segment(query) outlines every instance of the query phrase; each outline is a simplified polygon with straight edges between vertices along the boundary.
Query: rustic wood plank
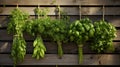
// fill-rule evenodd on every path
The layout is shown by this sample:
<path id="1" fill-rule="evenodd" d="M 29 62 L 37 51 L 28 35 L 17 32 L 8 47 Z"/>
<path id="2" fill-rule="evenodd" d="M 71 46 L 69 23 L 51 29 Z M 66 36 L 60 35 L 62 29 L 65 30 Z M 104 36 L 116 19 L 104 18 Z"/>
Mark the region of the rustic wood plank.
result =
<path id="1" fill-rule="evenodd" d="M 4 8 L 1 8 L 2 12 L 1 11 L 0 15 L 9 15 L 10 13 L 15 7 L 8 7 Z M 25 7 L 27 8 L 23 7 L 19 7 L 20 9 L 26 11 L 24 12 L 28 12 L 30 15 L 34 15 L 34 11 L 35 7 Z M 72 8 L 70 9 L 66 7 L 63 8 L 67 10 L 66 11 L 69 13 L 67 14 L 74 15 L 72 12 L 73 10 L 73 12 L 77 12 L 75 11 L 79 8 L 70 7 Z M 57 15 L 55 13 L 56 7 L 49 7 L 49 11 L 48 15 Z M 79 14 L 77 13 L 79 12 L 75 13 L 75 14 Z M 43 8 L 42 6 L 41 9 Z M 70 11 L 71 9 L 72 11 Z M 47 8 L 47 7 L 46 6 L 46 8 Z M 61 7 L 61 9 L 62 9 L 62 8 Z"/>
<path id="2" fill-rule="evenodd" d="M 105 16 L 105 20 L 111 23 L 115 26 L 118 27 L 120 27 L 120 16 Z M 0 16 L 0 23 L 2 27 L 6 27 L 7 25 L 8 20 L 9 22 L 8 17 L 8 16 Z M 98 21 L 102 19 L 102 16 L 97 15 L 99 16 L 93 15 L 90 16 L 88 15 L 84 16 L 81 17 L 83 18 L 87 17 L 90 18 L 93 22 Z M 69 16 L 70 18 L 70 22 L 72 22 L 79 19 L 79 16 Z M 51 17 L 53 19 L 57 17 L 54 15 L 49 17 Z M 30 18 L 34 18 L 36 16 L 30 16 Z"/>
<path id="3" fill-rule="evenodd" d="M 72 43 L 69 43 L 65 44 L 65 42 L 62 46 L 63 48 L 64 54 L 77 54 L 78 53 L 78 49 L 76 48 L 78 48 L 76 44 Z M 53 42 L 44 42 L 45 46 L 46 46 L 47 50 L 46 54 L 57 54 L 57 44 Z M 0 42 L 0 53 L 10 53 L 11 52 L 12 42 Z M 115 50 L 114 52 L 106 52 L 103 54 L 107 53 L 111 53 L 120 54 L 120 42 L 113 42 L 113 43 Z M 83 53 L 87 54 L 94 53 L 96 52 L 92 51 L 91 50 L 89 47 L 90 43 L 86 43 L 85 45 L 84 43 L 83 52 Z M 33 51 L 33 47 L 32 43 L 34 42 L 27 42 L 27 48 L 26 49 L 28 54 L 31 54 Z"/>
<path id="4" fill-rule="evenodd" d="M 33 59 L 31 56 L 31 54 L 27 54 L 23 62 L 24 63 L 18 63 L 18 65 L 79 65 L 78 62 L 78 55 L 69 54 L 65 54 L 62 58 L 63 59 L 58 59 L 57 55 L 55 54 L 46 54 L 45 58 L 40 60 Z M 96 55 L 86 54 L 88 55 L 84 55 L 84 59 L 82 64 L 80 65 L 120 65 L 120 59 L 119 61 L 120 57 L 119 55 L 106 54 L 102 54 Z M 9 54 L 0 54 L 0 60 L 1 58 L 0 63 L 0 65 L 13 65 L 13 62 L 11 58 L 9 58 Z"/>
<path id="5" fill-rule="evenodd" d="M 43 5 L 80 5 L 78 4 L 87 5 L 120 5 L 120 1 L 118 0 L 55 0 L 57 1 L 53 3 L 52 0 L 35 0 L 37 1 L 31 0 L 10 0 L 12 1 L 4 0 L 0 0 L 0 4 L 5 5 L 3 4 L 10 5 L 16 5 L 18 3 L 20 5 L 38 5 L 36 4 Z"/>
<path id="6" fill-rule="evenodd" d="M 1 37 L 0 40 L 12 40 L 13 38 L 13 34 L 8 34 L 7 30 L 5 29 L 1 30 L 0 31 L 1 31 L 0 36 Z M 33 40 L 35 38 L 29 35 L 30 34 L 25 33 L 24 36 L 25 39 L 28 40 Z"/>
<path id="7" fill-rule="evenodd" d="M 50 10 L 51 11 L 47 14 L 51 16 L 51 18 L 55 18 L 55 9 L 56 7 L 51 6 L 54 5 L 60 5 L 65 7 L 60 8 L 64 11 L 68 13 L 68 14 L 71 18 L 71 22 L 77 19 L 79 19 L 79 11 L 80 13 L 78 6 L 79 5 L 81 4 L 83 6 L 81 12 L 82 10 L 82 18 L 86 17 L 85 16 L 85 15 L 90 18 L 94 21 L 100 20 L 102 17 L 102 7 L 98 7 L 103 5 L 108 6 L 115 6 L 113 7 L 105 7 L 105 15 L 109 15 L 110 16 L 105 16 L 105 20 L 109 21 L 110 22 L 116 26 L 116 27 L 120 27 L 120 7 L 120 0 L 56 0 L 56 2 L 52 4 L 52 0 L 23 0 L 10 0 L 12 1 L 4 0 L 0 0 L 0 5 L 14 5 L 14 6 L 18 3 L 19 5 L 26 6 L 37 6 L 38 4 L 49 8 Z M 73 43 L 63 44 L 63 48 L 65 55 L 64 53 L 63 59 L 58 59 L 57 52 L 57 47 L 56 43 L 50 42 L 44 42 L 47 49 L 46 55 L 44 59 L 38 60 L 33 59 L 31 54 L 33 50 L 32 41 L 31 42 L 27 42 L 27 54 L 23 63 L 19 63 L 18 65 L 78 65 L 78 62 L 77 45 L 76 45 Z M 120 42 L 114 42 L 115 52 L 113 52 L 117 54 L 113 54 L 111 52 L 107 52 L 112 54 L 91 54 L 91 53 L 96 53 L 92 51 L 89 48 L 90 43 L 86 43 L 84 46 L 83 51 L 83 53 L 85 53 L 84 57 L 84 61 L 82 65 L 120 65 L 120 46 Z M 5 42 L 0 41 L 0 65 L 13 65 L 13 62 L 9 57 L 10 54 L 1 54 L 4 53 L 10 53 L 12 45 L 12 42 L 3 41 Z M 7 17 L 3 15 L 9 15 L 10 13 L 15 7 L 10 6 L 12 7 L 10 7 L 0 7 L 0 25 L 1 23 L 2 27 L 6 27 L 7 25 L 7 21 L 9 21 Z M 12 35 L 8 35 L 6 29 L 1 29 L 0 32 L 0 40 L 12 40 Z M 34 18 L 34 12 L 33 11 L 35 7 L 21 7 L 19 8 L 26 12 L 27 12 L 31 15 L 33 15 L 32 17 L 29 18 Z M 28 34 L 25 34 L 25 39 L 28 40 L 33 40 L 34 38 L 29 36 Z M 120 29 L 118 29 L 117 32 L 118 37 L 117 37 L 113 40 L 120 40 Z M 73 7 L 66 7 L 68 6 L 75 6 Z M 85 7 L 85 6 L 89 6 L 90 7 Z M 94 6 L 96 7 L 93 7 Z M 115 7 L 116 6 L 118 7 Z M 116 15 L 118 16 L 115 16 Z"/>
<path id="8" fill-rule="evenodd" d="M 7 16 L 0 16 L 0 23 L 1 27 L 3 27 L 7 26 L 8 18 Z"/>
<path id="9" fill-rule="evenodd" d="M 81 10 L 81 14 L 84 15 L 102 15 L 102 7 L 82 7 Z M 61 7 L 61 10 L 65 12 L 67 12 L 68 15 L 79 15 L 79 8 L 77 7 Z M 120 15 L 120 10 L 119 12 L 120 8 L 118 7 L 105 7 L 105 15 Z M 15 7 L 2 7 L 0 8 L 1 12 L 0 10 L 0 15 L 9 15 L 11 12 Z M 35 7 L 18 7 L 25 12 L 28 12 L 30 15 L 34 15 L 34 11 Z M 41 7 L 41 9 L 44 8 L 49 8 L 49 11 L 48 15 L 56 15 L 55 9 L 57 8 L 55 7 Z"/>
<path id="10" fill-rule="evenodd" d="M 119 40 L 120 38 L 120 30 L 117 30 L 117 37 L 113 39 L 115 40 Z"/>
<path id="11" fill-rule="evenodd" d="M 12 40 L 13 38 L 13 34 L 8 34 L 6 29 L 1 29 L 0 32 L 1 32 L 0 35 L 0 40 Z M 24 37 L 26 40 L 33 40 L 34 38 L 28 34 L 26 33 L 25 32 Z M 114 40 L 120 40 L 120 29 L 118 29 L 116 35 L 117 33 L 117 37 L 114 38 Z M 44 40 L 50 40 L 48 39 L 50 38 L 46 39 Z M 4 33 L 4 34 L 3 35 L 3 33 Z"/>
<path id="12" fill-rule="evenodd" d="M 9 21 L 9 16 L 0 16 L 0 23 L 1 27 L 7 27 L 7 25 Z M 77 19 L 79 19 L 79 16 L 69 16 L 70 18 L 70 22 L 72 22 L 76 20 Z M 49 15 L 51 19 L 55 19 L 59 16 L 54 15 Z M 30 16 L 30 20 L 31 19 L 35 18 L 35 16 Z M 68 16 L 68 15 L 67 14 L 67 16 Z M 117 25 L 118 25 L 118 24 L 117 23 Z"/>

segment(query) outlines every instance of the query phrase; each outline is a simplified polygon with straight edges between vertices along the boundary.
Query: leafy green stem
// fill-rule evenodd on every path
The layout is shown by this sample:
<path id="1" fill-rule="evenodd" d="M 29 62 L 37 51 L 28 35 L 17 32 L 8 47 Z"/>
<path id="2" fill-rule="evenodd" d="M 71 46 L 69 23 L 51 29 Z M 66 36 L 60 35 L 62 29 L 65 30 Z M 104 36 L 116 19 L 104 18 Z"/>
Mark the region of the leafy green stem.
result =
<path id="1" fill-rule="evenodd" d="M 58 47 L 58 55 L 60 59 L 62 58 L 63 54 L 62 43 L 59 41 L 57 41 Z"/>
<path id="2" fill-rule="evenodd" d="M 83 45 L 81 44 L 79 45 L 78 46 L 78 50 L 79 56 L 78 54 L 79 59 L 78 62 L 80 65 L 83 61 L 83 53 L 82 49 Z"/>

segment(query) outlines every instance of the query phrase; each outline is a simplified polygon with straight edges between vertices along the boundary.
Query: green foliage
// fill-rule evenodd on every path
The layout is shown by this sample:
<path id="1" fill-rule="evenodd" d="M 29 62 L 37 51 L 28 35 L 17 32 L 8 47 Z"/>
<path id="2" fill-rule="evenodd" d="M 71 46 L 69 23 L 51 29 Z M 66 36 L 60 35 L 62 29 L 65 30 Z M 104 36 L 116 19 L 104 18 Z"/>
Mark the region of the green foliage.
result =
<path id="1" fill-rule="evenodd" d="M 95 29 L 95 34 L 92 42 L 91 49 L 97 52 L 98 53 L 100 53 L 108 51 L 114 51 L 114 49 L 112 41 L 116 36 L 116 28 L 111 24 L 104 21 L 99 21 L 94 23 Z"/>
<path id="2" fill-rule="evenodd" d="M 94 36 L 94 31 L 95 33 L 94 27 L 91 20 L 87 18 L 84 19 L 78 20 L 77 20 L 71 24 L 69 30 L 68 34 L 70 38 L 70 41 L 74 42 L 78 45 L 79 48 L 78 47 L 79 50 L 78 49 L 79 53 L 78 51 L 79 55 L 79 63 L 82 63 L 82 60 L 81 62 L 82 58 L 82 49 L 81 51 L 82 47 L 79 47 L 79 46 L 83 46 L 83 43 L 87 41 L 92 37 Z"/>
<path id="3" fill-rule="evenodd" d="M 70 37 L 70 41 L 73 41 L 78 44 L 81 44 L 87 41 L 88 40 L 90 40 L 88 39 L 94 36 L 94 31 L 95 33 L 94 27 L 91 20 L 87 18 L 84 19 L 78 20 L 77 20 L 70 25 L 70 28 L 68 33 Z"/>
<path id="4" fill-rule="evenodd" d="M 34 51 L 32 57 L 35 57 L 37 59 L 44 58 L 46 49 L 43 43 L 41 36 L 37 36 L 33 43 Z"/>
<path id="5" fill-rule="evenodd" d="M 58 47 L 58 54 L 59 58 L 62 58 L 63 52 L 62 48 L 62 44 L 63 42 L 67 42 L 68 41 L 67 38 L 67 33 L 68 29 L 67 31 L 68 27 L 67 24 L 69 24 L 69 17 L 65 16 L 62 16 L 58 19 L 51 20 L 51 22 L 49 26 L 50 26 L 49 29 L 48 34 L 51 38 L 51 39 L 57 43 Z M 60 18 L 61 18 L 61 19 L 60 20 Z"/>
<path id="6" fill-rule="evenodd" d="M 50 18 L 48 17 L 47 16 L 48 9 L 43 9 L 43 10 L 38 7 L 36 8 L 35 9 L 35 13 L 37 14 L 37 18 L 30 20 L 26 23 L 27 27 L 26 25 L 26 31 L 33 36 L 36 36 L 36 40 L 35 38 L 33 45 L 34 49 L 32 57 L 36 58 L 37 59 L 44 58 L 46 50 L 46 49 L 43 42 L 41 35 L 43 35 L 47 34 L 47 30 L 49 29 L 48 26 L 49 28 Z M 45 17 L 42 17 L 43 16 Z"/>
<path id="7" fill-rule="evenodd" d="M 49 31 L 48 35 L 56 42 L 57 42 L 58 46 L 58 54 L 60 58 L 61 58 L 63 54 L 62 47 L 62 43 L 65 39 L 66 33 L 67 32 L 66 29 L 66 24 L 62 21 L 64 20 L 62 20 L 55 19 L 54 21 L 53 19 L 51 23 L 50 24 L 51 29 L 50 27 Z"/>
<path id="8" fill-rule="evenodd" d="M 26 53 L 26 43 L 24 38 L 23 37 L 23 32 L 25 29 L 25 24 L 27 20 L 29 15 L 23 12 L 18 8 L 17 8 L 13 10 L 10 16 L 10 18 L 7 29 L 8 31 L 8 33 L 13 33 L 14 35 L 12 46 L 11 55 L 14 61 L 14 66 L 16 66 L 16 64 L 20 61 L 21 63 L 24 59 L 24 57 Z"/>
<path id="9" fill-rule="evenodd" d="M 64 22 L 63 24 L 63 22 L 56 19 L 54 20 L 52 20 L 51 25 L 50 31 L 49 34 L 53 39 L 55 41 L 62 41 L 66 38 L 64 36 L 65 34 L 63 33 L 67 32 L 65 30 L 66 27 Z"/>
<path id="10" fill-rule="evenodd" d="M 7 31 L 8 29 L 8 33 L 12 33 L 17 34 L 19 31 L 23 32 L 25 28 L 25 23 L 27 20 L 29 15 L 24 12 L 23 12 L 18 8 L 17 8 L 13 10 L 10 16 L 10 20 L 9 21 Z"/>
<path id="11" fill-rule="evenodd" d="M 80 20 L 77 20 L 70 24 L 69 25 L 70 19 L 68 16 L 65 15 L 68 14 L 60 10 L 60 8 L 58 5 L 58 9 L 60 16 L 59 14 L 59 19 L 51 19 L 51 18 L 47 16 L 47 14 L 49 10 L 47 9 L 40 9 L 39 7 L 35 8 L 35 13 L 37 18 L 28 20 L 29 16 L 29 15 L 21 11 L 18 7 L 11 12 L 13 13 L 11 13 L 7 29 L 8 31 L 8 33 L 13 33 L 14 35 L 12 47 L 11 55 L 14 61 L 14 65 L 15 65 L 19 62 L 22 62 L 26 53 L 26 44 L 25 40 L 23 36 L 23 32 L 25 31 L 31 35 L 35 37 L 36 37 L 33 43 L 34 50 L 33 53 L 32 57 L 36 58 L 37 59 L 44 58 L 46 50 L 46 48 L 44 44 L 41 36 L 48 37 L 50 37 L 53 42 L 54 40 L 57 44 L 58 48 L 58 54 L 59 58 L 62 58 L 63 54 L 62 45 L 62 43 L 67 42 L 69 41 L 74 42 L 78 45 L 79 61 L 79 63 L 82 63 L 83 59 L 83 55 L 82 51 L 83 45 L 86 41 L 91 40 L 92 44 L 90 45 L 91 49 L 99 53 L 105 52 L 112 51 L 114 50 L 112 42 L 113 38 L 117 37 L 116 36 L 116 31 L 115 27 L 111 24 L 104 21 L 99 21 L 92 24 L 92 22 L 89 18 L 85 18 Z"/>
<path id="12" fill-rule="evenodd" d="M 24 57 L 26 53 L 26 43 L 23 37 L 24 36 L 14 35 L 12 47 L 11 54 L 12 58 L 14 61 L 14 63 L 15 67 L 18 62 L 22 62 L 24 59 Z"/>
<path id="13" fill-rule="evenodd" d="M 51 38 L 51 40 L 55 41 L 57 43 L 58 47 L 58 54 L 59 58 L 62 58 L 63 53 L 62 46 L 63 41 L 66 42 L 67 42 L 67 37 L 66 39 L 67 35 L 67 26 L 68 28 L 67 24 L 69 23 L 69 17 L 65 16 L 65 13 L 63 12 L 62 11 L 60 12 L 62 16 L 60 17 L 58 18 L 60 19 L 50 19 L 49 17 L 45 17 L 45 14 L 44 17 L 48 19 L 43 20 L 46 22 L 44 22 L 45 30 L 47 32 L 44 32 L 44 36 L 45 34 L 46 36 Z M 60 11 L 60 6 L 59 9 Z M 62 14 L 64 13 L 64 15 Z"/>

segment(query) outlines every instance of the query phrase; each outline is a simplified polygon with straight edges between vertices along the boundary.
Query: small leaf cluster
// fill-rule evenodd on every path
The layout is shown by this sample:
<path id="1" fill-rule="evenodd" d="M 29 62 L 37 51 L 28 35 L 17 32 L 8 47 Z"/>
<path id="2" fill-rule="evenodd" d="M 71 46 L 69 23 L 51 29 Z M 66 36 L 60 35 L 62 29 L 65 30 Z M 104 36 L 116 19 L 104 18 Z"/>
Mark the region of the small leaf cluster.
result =
<path id="1" fill-rule="evenodd" d="M 89 38 L 93 37 L 94 36 L 95 28 L 94 30 L 94 25 L 93 25 L 91 20 L 87 18 L 83 18 L 85 19 L 77 20 L 70 25 L 69 32 L 68 33 L 70 37 L 70 41 L 72 41 L 76 43 L 77 44 L 81 44 L 89 40 Z"/>
<path id="2" fill-rule="evenodd" d="M 97 52 L 98 53 L 102 53 L 108 51 L 114 51 L 113 43 L 112 42 L 113 40 L 116 36 L 116 30 L 115 26 L 114 26 L 111 24 L 105 21 L 102 20 L 94 23 L 95 29 L 95 33 L 92 43 L 91 48 L 92 50 Z"/>

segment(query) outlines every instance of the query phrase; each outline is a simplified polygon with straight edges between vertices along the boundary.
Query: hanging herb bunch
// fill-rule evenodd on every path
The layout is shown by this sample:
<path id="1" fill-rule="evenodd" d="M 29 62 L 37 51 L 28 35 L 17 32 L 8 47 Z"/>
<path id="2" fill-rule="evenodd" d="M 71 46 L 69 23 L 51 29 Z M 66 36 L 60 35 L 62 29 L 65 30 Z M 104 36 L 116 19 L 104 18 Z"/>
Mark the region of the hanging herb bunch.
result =
<path id="1" fill-rule="evenodd" d="M 41 36 L 47 33 L 44 33 L 48 31 L 46 31 L 47 27 L 45 26 L 49 26 L 49 23 L 48 23 L 50 20 L 49 16 L 48 18 L 47 15 L 48 9 L 40 9 L 38 6 L 35 10 L 35 14 L 37 15 L 37 18 L 32 20 L 30 20 L 27 22 L 26 31 L 30 34 L 36 37 L 33 43 L 34 50 L 33 53 L 32 57 L 36 58 L 37 59 L 44 58 L 46 50 L 46 48 L 43 42 L 43 40 Z"/>
<path id="2" fill-rule="evenodd" d="M 113 40 L 116 36 L 116 28 L 111 24 L 103 20 L 99 21 L 94 23 L 95 28 L 95 32 L 96 32 L 93 39 L 91 47 L 92 50 L 98 52 L 96 53 L 100 53 L 114 51 L 113 43 L 112 42 Z"/>
<path id="3" fill-rule="evenodd" d="M 69 34 L 70 40 L 70 41 L 75 42 L 78 46 L 79 60 L 79 64 L 82 63 L 83 59 L 83 55 L 82 51 L 83 45 L 85 42 L 89 40 L 89 38 L 93 37 L 94 35 L 94 31 L 95 33 L 94 27 L 91 20 L 87 18 L 83 18 L 85 19 L 77 20 L 75 22 L 71 23 L 68 34 Z"/>
<path id="4" fill-rule="evenodd" d="M 65 18 L 61 18 L 60 15 L 60 8 L 58 5 L 58 9 L 57 7 L 59 14 L 59 18 L 57 19 L 53 19 L 51 23 L 50 24 L 51 29 L 50 27 L 49 31 L 49 34 L 48 34 L 51 38 L 52 40 L 53 38 L 53 42 L 54 40 L 57 44 L 58 48 L 58 54 L 59 58 L 62 58 L 63 54 L 62 44 L 64 40 L 65 42 L 67 30 L 66 26 L 67 27 L 66 25 L 68 24 L 64 23 L 68 21 L 68 19 L 64 17 Z"/>
<path id="5" fill-rule="evenodd" d="M 12 12 L 10 16 L 10 18 L 7 29 L 9 34 L 12 33 L 14 34 L 12 46 L 11 53 L 11 55 L 14 61 L 14 62 L 15 67 L 18 62 L 22 62 L 24 59 L 24 57 L 26 53 L 26 44 L 25 40 L 23 36 L 23 32 L 25 29 L 25 24 L 29 16 L 29 15 L 23 12 L 17 7 L 18 8 L 15 8 Z"/>
<path id="6" fill-rule="evenodd" d="M 62 44 L 65 38 L 65 24 L 62 22 L 57 20 L 53 20 L 51 26 L 52 24 L 52 28 L 50 30 L 49 36 L 57 43 L 58 47 L 58 54 L 59 58 L 62 58 L 63 52 L 62 48 Z"/>

